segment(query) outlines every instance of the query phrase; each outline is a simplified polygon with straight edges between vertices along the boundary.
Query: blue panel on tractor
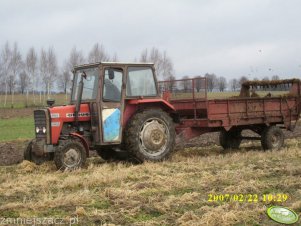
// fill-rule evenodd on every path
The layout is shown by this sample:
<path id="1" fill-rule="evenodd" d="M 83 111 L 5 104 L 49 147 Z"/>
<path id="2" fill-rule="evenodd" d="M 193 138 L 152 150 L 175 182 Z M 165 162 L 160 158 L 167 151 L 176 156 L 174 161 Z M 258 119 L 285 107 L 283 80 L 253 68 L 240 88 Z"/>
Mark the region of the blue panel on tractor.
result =
<path id="1" fill-rule="evenodd" d="M 104 141 L 106 142 L 117 141 L 119 140 L 120 128 L 120 111 L 117 107 L 116 109 L 103 109 L 102 113 L 103 117 L 103 123 Z"/>

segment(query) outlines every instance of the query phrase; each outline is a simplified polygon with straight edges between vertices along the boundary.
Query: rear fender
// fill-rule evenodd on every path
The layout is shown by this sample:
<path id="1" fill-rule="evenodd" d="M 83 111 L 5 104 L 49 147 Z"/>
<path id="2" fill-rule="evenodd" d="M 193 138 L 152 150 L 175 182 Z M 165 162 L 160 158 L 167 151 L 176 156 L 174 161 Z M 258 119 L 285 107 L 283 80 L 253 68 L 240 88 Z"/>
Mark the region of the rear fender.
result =
<path id="1" fill-rule="evenodd" d="M 146 105 L 159 104 L 165 109 L 168 111 L 172 111 L 172 112 L 176 111 L 176 110 L 173 105 L 166 101 L 167 100 L 159 99 L 136 99 L 134 100 L 130 100 L 129 99 L 128 104 L 139 105 Z"/>
<path id="2" fill-rule="evenodd" d="M 138 111 L 143 109 L 152 108 L 160 108 L 165 111 L 169 113 L 174 120 L 174 121 L 178 121 L 175 118 L 176 112 L 175 108 L 168 102 L 162 99 L 139 99 L 137 100 L 130 100 L 126 103 L 123 120 L 123 125 L 127 125 L 128 120 Z"/>
<path id="3" fill-rule="evenodd" d="M 89 146 L 85 138 L 81 135 L 77 133 L 71 133 L 70 135 L 73 137 L 78 138 L 80 140 L 84 147 L 86 151 L 87 157 L 89 157 Z"/>

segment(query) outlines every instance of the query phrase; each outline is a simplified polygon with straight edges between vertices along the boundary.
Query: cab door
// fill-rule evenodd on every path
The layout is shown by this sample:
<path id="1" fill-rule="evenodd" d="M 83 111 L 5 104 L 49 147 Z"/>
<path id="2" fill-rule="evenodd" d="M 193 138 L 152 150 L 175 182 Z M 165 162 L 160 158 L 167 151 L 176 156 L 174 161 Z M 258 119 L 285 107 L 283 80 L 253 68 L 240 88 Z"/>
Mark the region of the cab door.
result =
<path id="1" fill-rule="evenodd" d="M 124 85 L 125 77 L 124 79 L 125 71 L 123 67 L 109 67 L 103 66 L 101 70 L 102 84 L 102 93 L 100 102 L 101 132 L 102 136 L 101 141 L 102 144 L 120 144 L 122 139 L 122 126 L 124 103 Z"/>

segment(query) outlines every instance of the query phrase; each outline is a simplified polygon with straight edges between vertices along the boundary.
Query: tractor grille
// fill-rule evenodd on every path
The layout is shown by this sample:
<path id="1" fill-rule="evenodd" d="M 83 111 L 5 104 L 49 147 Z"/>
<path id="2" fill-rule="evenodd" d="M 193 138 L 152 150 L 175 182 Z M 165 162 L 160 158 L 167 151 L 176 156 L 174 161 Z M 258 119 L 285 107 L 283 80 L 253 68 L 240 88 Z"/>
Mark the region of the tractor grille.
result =
<path id="1" fill-rule="evenodd" d="M 35 130 L 36 138 L 42 139 L 46 139 L 47 138 L 47 134 L 49 134 L 49 122 L 48 111 L 46 110 L 36 110 L 35 109 L 34 114 Z"/>

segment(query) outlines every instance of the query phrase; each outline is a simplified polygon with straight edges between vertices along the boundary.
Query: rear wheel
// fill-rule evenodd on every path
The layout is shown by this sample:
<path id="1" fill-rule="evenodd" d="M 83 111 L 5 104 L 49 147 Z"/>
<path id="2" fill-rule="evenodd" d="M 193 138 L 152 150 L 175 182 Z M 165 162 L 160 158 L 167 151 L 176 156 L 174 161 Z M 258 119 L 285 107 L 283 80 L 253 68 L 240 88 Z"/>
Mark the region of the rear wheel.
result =
<path id="1" fill-rule="evenodd" d="M 241 135 L 241 130 L 236 129 L 238 130 L 228 130 L 230 131 L 222 130 L 220 133 L 219 139 L 220 143 L 221 146 L 225 149 L 238 149 L 240 145 L 242 140 Z"/>
<path id="2" fill-rule="evenodd" d="M 263 149 L 266 150 L 278 150 L 283 146 L 284 142 L 284 136 L 283 132 L 279 127 L 275 126 L 269 126 L 264 129 L 261 135 L 261 144 Z"/>
<path id="3" fill-rule="evenodd" d="M 86 151 L 84 147 L 81 142 L 73 139 L 68 139 L 70 140 L 61 140 L 60 143 L 57 148 L 54 155 L 54 161 L 56 165 L 57 169 L 64 170 L 73 170 L 79 168 L 80 168 L 85 165 L 86 159 Z"/>
<path id="4" fill-rule="evenodd" d="M 136 159 L 142 162 L 146 160 L 155 161 L 160 161 L 166 159 L 170 155 L 174 148 L 175 142 L 175 128 L 172 120 L 168 114 L 160 109 L 152 109 L 137 113 L 133 116 L 128 125 L 125 134 L 125 141 L 126 149 L 133 154 Z"/>

